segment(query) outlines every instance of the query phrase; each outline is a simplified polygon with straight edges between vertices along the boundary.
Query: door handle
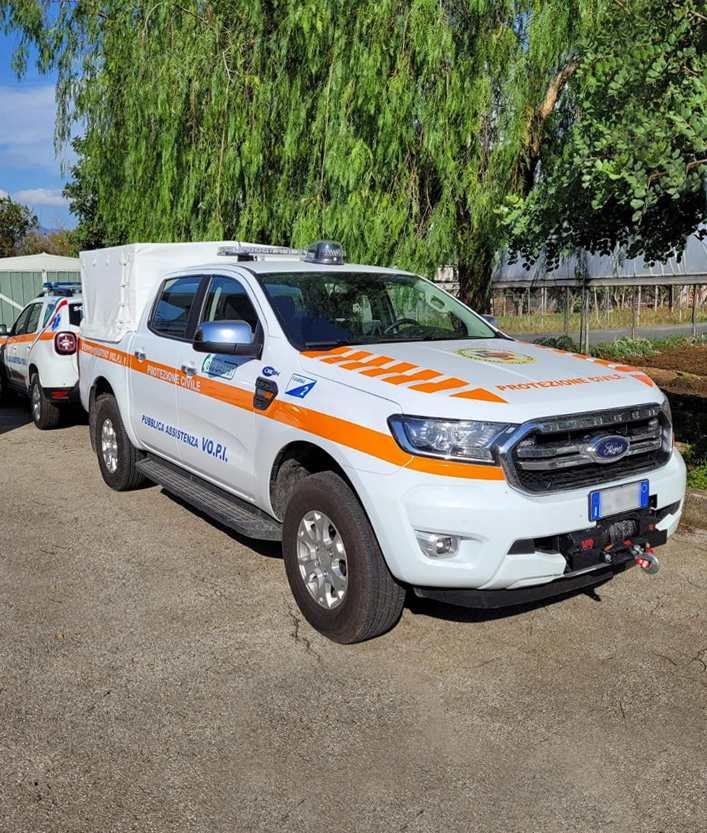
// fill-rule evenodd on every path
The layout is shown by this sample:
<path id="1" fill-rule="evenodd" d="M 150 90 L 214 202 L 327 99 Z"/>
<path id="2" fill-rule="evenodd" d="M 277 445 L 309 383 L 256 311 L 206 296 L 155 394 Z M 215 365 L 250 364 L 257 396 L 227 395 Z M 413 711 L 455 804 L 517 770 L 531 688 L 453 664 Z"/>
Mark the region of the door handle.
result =
<path id="1" fill-rule="evenodd" d="M 182 364 L 181 367 L 182 372 L 189 377 L 193 377 L 197 371 L 195 366 L 191 364 Z"/>
<path id="2" fill-rule="evenodd" d="M 138 360 L 142 362 L 146 357 L 146 353 L 143 349 L 138 349 L 134 351 L 134 355 Z"/>

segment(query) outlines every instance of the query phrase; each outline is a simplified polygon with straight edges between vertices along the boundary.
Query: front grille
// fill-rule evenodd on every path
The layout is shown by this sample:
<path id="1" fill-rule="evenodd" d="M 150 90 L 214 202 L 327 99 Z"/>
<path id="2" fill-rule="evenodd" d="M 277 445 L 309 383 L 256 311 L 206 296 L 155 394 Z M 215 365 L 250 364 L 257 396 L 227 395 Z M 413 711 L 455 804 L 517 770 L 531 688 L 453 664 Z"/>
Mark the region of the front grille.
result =
<path id="1" fill-rule="evenodd" d="M 622 409 L 544 419 L 524 424 L 502 450 L 501 457 L 509 481 L 521 490 L 532 493 L 547 493 L 572 489 L 614 481 L 658 468 L 668 461 L 672 446 L 672 428 L 667 411 L 657 405 L 653 404 Z M 597 462 L 591 444 L 604 438 L 619 436 L 630 443 L 625 456 L 610 462 Z"/>

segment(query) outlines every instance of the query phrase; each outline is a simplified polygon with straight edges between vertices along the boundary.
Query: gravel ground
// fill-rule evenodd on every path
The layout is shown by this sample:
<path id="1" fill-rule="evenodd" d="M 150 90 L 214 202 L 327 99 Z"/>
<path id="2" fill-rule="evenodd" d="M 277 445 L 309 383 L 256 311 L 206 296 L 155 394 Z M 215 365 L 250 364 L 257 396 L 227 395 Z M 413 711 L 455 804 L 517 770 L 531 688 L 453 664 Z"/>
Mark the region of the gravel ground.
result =
<path id="1" fill-rule="evenodd" d="M 634 569 L 589 595 L 491 617 L 414 599 L 390 635 L 350 648 L 329 643 L 303 622 L 289 594 L 278 547 L 240 540 L 155 488 L 127 494 L 113 493 L 102 483 L 84 423 L 41 434 L 20 408 L 0 412 L 0 617 L 0 829 L 4 833 L 162 831 L 445 831 L 632 831 L 707 831 L 707 745 L 705 713 L 707 694 L 707 533 L 682 529 L 662 551 L 662 571 L 653 578 Z"/>

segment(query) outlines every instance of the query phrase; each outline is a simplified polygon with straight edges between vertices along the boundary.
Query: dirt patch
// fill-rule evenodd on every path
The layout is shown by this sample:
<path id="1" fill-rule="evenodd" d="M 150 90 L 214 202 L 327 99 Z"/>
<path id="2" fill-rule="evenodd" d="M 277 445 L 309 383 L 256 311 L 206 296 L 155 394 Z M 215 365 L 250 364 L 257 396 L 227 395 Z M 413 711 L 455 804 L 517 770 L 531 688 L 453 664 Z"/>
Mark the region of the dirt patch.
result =
<path id="1" fill-rule="evenodd" d="M 707 377 L 707 345 L 698 345 L 675 350 L 665 350 L 654 356 L 641 357 L 640 361 L 644 366 L 676 371 L 694 375 Z"/>
<path id="2" fill-rule="evenodd" d="M 664 392 L 703 398 L 707 398 L 707 378 L 673 370 L 667 370 L 660 368 L 643 366 L 639 369 L 645 371 Z"/>
<path id="3" fill-rule="evenodd" d="M 676 350 L 666 350 L 654 356 L 641 357 L 640 362 L 641 368 L 665 391 L 670 393 L 707 398 L 707 345 L 699 345 Z"/>

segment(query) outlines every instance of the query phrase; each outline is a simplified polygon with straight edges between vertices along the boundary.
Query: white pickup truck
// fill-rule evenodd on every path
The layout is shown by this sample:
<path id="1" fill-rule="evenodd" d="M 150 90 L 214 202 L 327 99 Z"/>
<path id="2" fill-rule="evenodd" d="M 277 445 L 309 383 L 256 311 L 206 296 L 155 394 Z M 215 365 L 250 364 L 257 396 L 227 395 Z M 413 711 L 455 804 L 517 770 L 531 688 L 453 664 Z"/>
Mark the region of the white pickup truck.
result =
<path id="1" fill-rule="evenodd" d="M 406 272 L 345 263 L 341 246 L 324 241 L 301 251 L 234 243 L 137 244 L 81 254 L 84 314 L 80 337 L 80 397 L 90 416 L 91 437 L 104 481 L 118 491 L 153 481 L 244 536 L 282 541 L 285 568 L 293 595 L 307 620 L 324 635 L 339 642 L 355 642 L 378 635 L 397 623 L 409 587 L 419 596 L 477 608 L 513 605 L 597 585 L 636 563 L 653 573 L 658 567 L 653 552 L 678 526 L 685 490 L 685 467 L 674 445 L 670 412 L 664 396 L 648 377 L 631 367 L 514 341 L 431 282 Z"/>

